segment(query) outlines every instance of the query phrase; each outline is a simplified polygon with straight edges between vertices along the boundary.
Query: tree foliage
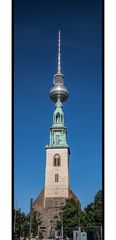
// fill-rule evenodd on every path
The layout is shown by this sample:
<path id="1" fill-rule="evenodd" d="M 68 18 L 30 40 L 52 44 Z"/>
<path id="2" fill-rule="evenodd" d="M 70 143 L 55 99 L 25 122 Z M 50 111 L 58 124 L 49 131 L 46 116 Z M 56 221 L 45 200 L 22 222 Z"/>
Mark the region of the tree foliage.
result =
<path id="1" fill-rule="evenodd" d="M 94 198 L 94 201 L 88 205 L 87 206 L 83 211 L 81 209 L 81 214 L 80 219 L 82 227 L 83 226 L 102 226 L 102 192 L 101 190 L 97 192 Z"/>
<path id="2" fill-rule="evenodd" d="M 67 235 L 67 237 L 72 238 L 72 230 L 77 229 L 79 226 L 82 227 L 102 226 L 102 192 L 101 190 L 96 193 L 96 194 L 94 198 L 94 201 L 89 204 L 82 210 L 79 202 L 80 201 L 76 202 L 72 199 L 67 199 L 64 206 L 61 208 L 60 213 L 60 220 L 59 220 L 56 228 L 59 232 L 60 235 L 61 233 L 61 228 L 63 225 L 64 235 L 64 239 Z M 25 213 L 21 212 L 21 209 L 17 210 L 14 210 L 14 216 L 16 216 L 15 232 L 19 235 L 22 236 L 27 237 L 29 233 L 29 227 L 30 215 L 28 214 L 26 215 Z M 32 210 L 32 232 L 33 236 L 37 236 L 38 232 L 38 224 L 40 227 L 41 223 L 41 214 L 36 211 Z M 40 237 L 42 237 L 42 235 L 40 232 Z"/>
<path id="3" fill-rule="evenodd" d="M 92 202 L 88 205 L 82 210 L 78 201 L 77 203 L 72 199 L 67 199 L 64 206 L 61 208 L 60 215 L 60 221 L 58 222 L 57 229 L 59 229 L 59 230 L 61 234 L 61 227 L 63 224 L 64 234 L 64 238 L 65 236 L 70 237 L 72 237 L 72 229 L 74 229 L 80 227 L 78 226 L 83 227 L 102 226 L 102 192 L 101 190 L 97 192 L 94 198 L 94 201 Z"/>
<path id="4" fill-rule="evenodd" d="M 20 235 L 22 230 L 22 226 L 24 225 L 26 218 L 26 217 L 25 213 L 21 212 L 21 209 L 16 210 L 15 208 L 14 212 L 15 226 L 15 232 L 19 235 Z"/>
<path id="5" fill-rule="evenodd" d="M 40 215 L 40 213 L 37 213 L 39 212 L 33 210 L 32 213 L 32 232 L 34 237 L 38 235 L 38 226 L 42 225 L 41 224 Z"/>
<path id="6" fill-rule="evenodd" d="M 78 201 L 77 203 L 72 199 L 67 199 L 64 206 L 61 208 L 60 215 L 60 221 L 58 222 L 57 229 L 59 229 L 60 231 L 62 224 L 63 226 L 64 238 L 65 236 L 69 237 L 72 237 L 72 229 L 73 229 L 78 226 L 79 226 L 79 216 L 80 208 L 80 204 Z"/>
<path id="7" fill-rule="evenodd" d="M 97 194 L 95 195 L 94 202 L 94 207 L 95 217 L 95 221 L 96 225 L 98 225 L 102 226 L 103 222 L 102 221 L 102 214 L 103 206 L 102 201 L 103 203 L 102 196 L 102 191 L 101 191 L 97 192 Z"/>
<path id="8" fill-rule="evenodd" d="M 26 215 L 25 213 L 21 212 L 21 209 L 17 210 L 14 210 L 14 219 L 16 216 L 15 227 L 15 233 L 19 235 L 20 236 L 27 237 L 29 234 L 29 226 L 30 218 L 30 214 L 28 214 Z M 39 213 L 36 211 L 32 209 L 32 229 L 31 231 L 34 237 L 37 236 L 38 232 L 38 226 L 42 225 L 41 224 L 41 218 L 40 213 Z M 41 233 L 40 234 L 41 236 Z"/>

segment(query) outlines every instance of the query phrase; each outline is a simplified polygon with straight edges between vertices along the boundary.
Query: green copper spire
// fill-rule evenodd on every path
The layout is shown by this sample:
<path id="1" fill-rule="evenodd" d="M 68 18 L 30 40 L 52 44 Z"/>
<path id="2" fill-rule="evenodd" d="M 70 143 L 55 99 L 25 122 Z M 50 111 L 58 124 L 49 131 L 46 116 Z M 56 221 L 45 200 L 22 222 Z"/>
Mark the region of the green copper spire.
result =
<path id="1" fill-rule="evenodd" d="M 64 114 L 62 109 L 63 107 L 63 105 L 60 99 L 60 97 L 58 94 L 58 98 L 56 103 L 55 106 L 56 107 L 54 112 L 53 115 L 53 123 L 51 128 L 50 129 L 50 146 L 55 147 L 63 147 L 68 146 L 66 141 L 66 137 L 67 131 L 65 126 L 64 125 Z"/>
<path id="2" fill-rule="evenodd" d="M 55 103 L 56 108 L 57 108 L 61 109 L 59 108 L 63 107 L 63 105 L 61 101 L 60 100 L 60 95 L 58 93 L 58 98 L 56 104 Z"/>
<path id="3" fill-rule="evenodd" d="M 58 94 L 58 98 L 57 101 L 55 105 L 56 108 L 53 115 L 53 126 L 59 127 L 60 126 L 64 127 L 64 114 L 62 110 L 63 105 L 61 101 L 60 102 L 60 97 Z"/>

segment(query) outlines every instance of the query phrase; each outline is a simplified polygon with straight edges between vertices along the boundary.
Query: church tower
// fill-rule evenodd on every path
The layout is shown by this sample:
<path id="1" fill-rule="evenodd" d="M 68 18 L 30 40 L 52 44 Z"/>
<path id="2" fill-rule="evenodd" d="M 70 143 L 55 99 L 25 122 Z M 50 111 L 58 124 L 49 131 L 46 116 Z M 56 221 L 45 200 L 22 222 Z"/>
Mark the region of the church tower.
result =
<path id="1" fill-rule="evenodd" d="M 50 129 L 50 138 L 49 143 L 46 147 L 46 158 L 45 181 L 45 185 L 42 191 L 36 199 L 33 204 L 34 209 L 41 213 L 42 219 L 42 224 L 45 228 L 44 235 L 44 240 L 51 236 L 55 236 L 55 231 L 56 223 L 59 217 L 60 210 L 64 203 L 67 198 L 73 198 L 77 203 L 78 199 L 77 198 L 70 188 L 69 183 L 69 159 L 70 151 L 69 146 L 67 143 L 67 130 L 65 125 L 63 109 L 63 104 L 67 99 L 69 95 L 68 91 L 64 84 L 64 77 L 61 71 L 61 65 L 60 42 L 60 30 L 58 36 L 58 68 L 57 72 L 54 76 L 53 84 L 54 84 L 50 92 L 50 97 L 52 101 L 53 101 L 55 105 L 55 109 L 53 114 L 53 118 L 52 125 Z"/>
<path id="2" fill-rule="evenodd" d="M 62 73 L 61 72 L 61 65 L 60 44 L 60 32 L 59 30 L 58 45 L 58 70 L 56 75 L 54 75 L 54 82 L 53 80 L 54 85 L 51 90 L 50 92 L 50 96 L 51 100 L 55 103 L 55 110 L 53 114 L 53 123 L 50 129 L 50 141 L 49 145 L 46 146 L 46 163 L 45 184 L 45 206 L 49 203 L 50 205 L 50 198 L 51 200 L 51 205 L 52 203 L 52 198 L 63 198 L 65 199 L 69 197 L 69 153 L 70 153 L 68 144 L 67 143 L 67 130 L 64 122 L 63 103 L 68 97 L 68 91 L 66 87 L 64 85 L 64 77 Z"/>

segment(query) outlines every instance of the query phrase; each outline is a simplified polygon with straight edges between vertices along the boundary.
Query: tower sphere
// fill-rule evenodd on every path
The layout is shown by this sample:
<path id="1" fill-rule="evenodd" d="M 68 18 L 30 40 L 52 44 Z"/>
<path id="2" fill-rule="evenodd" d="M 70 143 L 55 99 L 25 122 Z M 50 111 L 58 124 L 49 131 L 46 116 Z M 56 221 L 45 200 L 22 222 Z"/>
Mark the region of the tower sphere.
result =
<path id="1" fill-rule="evenodd" d="M 58 84 L 53 87 L 52 88 L 50 92 L 50 96 L 51 100 L 55 102 L 56 104 L 58 97 L 59 95 L 60 97 L 61 102 L 63 102 L 67 99 L 69 94 L 68 95 L 68 91 L 66 87 L 62 84 Z"/>
<path id="2" fill-rule="evenodd" d="M 55 83 L 51 90 L 50 89 L 50 94 L 49 92 L 51 100 L 55 102 L 56 104 L 58 97 L 59 95 L 60 97 L 61 102 L 63 102 L 68 98 L 69 94 L 67 89 L 64 85 L 63 80 L 64 80 L 64 76 L 61 74 L 56 74 L 55 77 L 54 83 Z"/>

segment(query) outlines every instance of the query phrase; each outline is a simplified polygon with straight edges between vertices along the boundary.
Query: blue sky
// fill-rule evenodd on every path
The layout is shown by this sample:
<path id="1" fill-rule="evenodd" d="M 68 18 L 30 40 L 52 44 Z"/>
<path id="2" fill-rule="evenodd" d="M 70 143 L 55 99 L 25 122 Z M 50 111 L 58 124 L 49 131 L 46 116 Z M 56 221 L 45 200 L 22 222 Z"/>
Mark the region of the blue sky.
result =
<path id="1" fill-rule="evenodd" d="M 71 155 L 70 156 L 70 184 L 72 189 L 80 200 L 83 207 L 92 201 L 95 194 L 102 187 L 102 1 L 98 0 L 59 1 L 15 0 L 14 3 L 14 171 L 14 186 L 15 190 L 14 197 L 17 201 L 17 208 L 21 207 L 23 211 L 28 211 L 30 198 L 35 199 L 44 186 L 45 170 L 45 145 L 49 143 L 49 129 L 52 123 L 52 116 L 54 109 L 54 105 L 49 96 L 49 92 L 53 84 L 53 76 L 57 71 L 57 51 L 58 31 L 60 28 L 61 34 L 61 68 L 64 75 L 64 80 L 70 95 L 64 106 L 65 124 L 67 128 L 67 141 L 70 146 Z"/>

